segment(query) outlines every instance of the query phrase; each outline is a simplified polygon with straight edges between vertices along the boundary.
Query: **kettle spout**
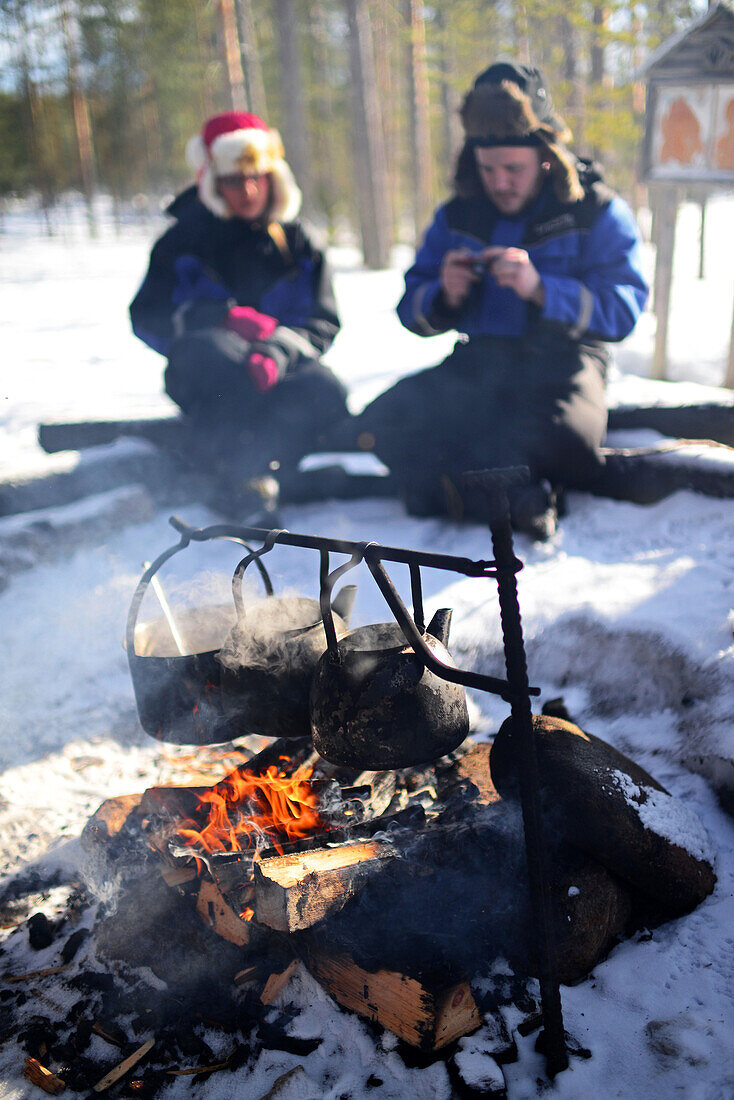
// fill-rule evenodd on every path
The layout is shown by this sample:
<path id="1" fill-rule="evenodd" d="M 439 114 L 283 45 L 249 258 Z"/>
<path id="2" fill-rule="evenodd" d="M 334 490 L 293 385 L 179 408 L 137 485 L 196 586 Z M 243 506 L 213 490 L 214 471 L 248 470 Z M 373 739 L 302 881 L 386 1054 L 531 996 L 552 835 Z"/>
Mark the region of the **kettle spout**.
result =
<path id="1" fill-rule="evenodd" d="M 426 629 L 426 633 L 434 637 L 445 646 L 448 646 L 451 622 L 453 612 L 451 608 L 441 608 L 436 611 Z"/>
<path id="2" fill-rule="evenodd" d="M 332 610 L 342 618 L 348 626 L 356 595 L 357 589 L 357 585 L 346 585 L 341 589 L 332 602 Z"/>

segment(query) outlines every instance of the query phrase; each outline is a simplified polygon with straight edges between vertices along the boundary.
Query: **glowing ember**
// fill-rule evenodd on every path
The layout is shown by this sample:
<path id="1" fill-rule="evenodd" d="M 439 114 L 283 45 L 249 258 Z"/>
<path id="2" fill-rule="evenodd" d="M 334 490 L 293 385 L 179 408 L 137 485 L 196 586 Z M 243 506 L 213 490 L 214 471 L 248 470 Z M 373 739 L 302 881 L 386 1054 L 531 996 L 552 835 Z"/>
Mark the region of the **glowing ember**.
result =
<path id="1" fill-rule="evenodd" d="M 309 781 L 314 769 L 310 766 L 301 766 L 290 775 L 272 764 L 263 775 L 255 775 L 245 770 L 237 770 L 199 796 L 201 811 L 207 815 L 203 827 L 192 820 L 183 821 L 175 836 L 187 846 L 210 852 L 256 852 L 265 840 L 283 854 L 282 841 L 304 837 L 317 828 L 326 827 L 317 810 L 318 798 Z"/>

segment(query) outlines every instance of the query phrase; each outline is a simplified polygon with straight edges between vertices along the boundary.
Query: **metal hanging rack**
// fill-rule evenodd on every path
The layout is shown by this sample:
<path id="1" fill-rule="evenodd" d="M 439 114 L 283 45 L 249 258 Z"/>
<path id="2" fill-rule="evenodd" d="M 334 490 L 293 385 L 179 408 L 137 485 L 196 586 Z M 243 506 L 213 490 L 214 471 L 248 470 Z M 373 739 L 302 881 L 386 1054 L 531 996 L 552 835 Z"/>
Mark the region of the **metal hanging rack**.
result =
<path id="1" fill-rule="evenodd" d="M 517 765 L 533 919 L 538 941 L 539 977 L 544 1034 L 543 1045 L 549 1075 L 554 1076 L 568 1065 L 553 927 L 547 852 L 543 832 L 538 763 L 532 722 L 531 697 L 541 693 L 529 684 L 516 579 L 523 563 L 515 556 L 507 490 L 527 482 L 530 473 L 523 467 L 504 470 L 478 471 L 464 475 L 466 484 L 485 496 L 494 558 L 483 560 L 380 545 L 375 542 L 359 542 L 230 524 L 217 524 L 197 530 L 173 515 L 169 521 L 182 538 L 179 544 L 162 554 L 144 574 L 148 580 L 164 560 L 190 543 L 221 539 L 262 544 L 252 557 L 258 559 L 276 544 L 315 550 L 320 554 L 320 602 L 328 602 L 333 584 L 343 572 L 364 561 L 404 636 L 430 670 L 443 679 L 498 695 L 509 703 L 517 748 Z M 506 672 L 506 679 L 450 666 L 439 660 L 423 640 L 424 622 L 421 568 L 444 570 L 470 577 L 493 579 L 497 583 Z M 406 564 L 409 568 L 413 611 L 409 613 L 382 563 Z M 330 573 L 330 554 L 347 554 L 350 560 Z M 331 618 L 324 615 L 325 629 Z"/>

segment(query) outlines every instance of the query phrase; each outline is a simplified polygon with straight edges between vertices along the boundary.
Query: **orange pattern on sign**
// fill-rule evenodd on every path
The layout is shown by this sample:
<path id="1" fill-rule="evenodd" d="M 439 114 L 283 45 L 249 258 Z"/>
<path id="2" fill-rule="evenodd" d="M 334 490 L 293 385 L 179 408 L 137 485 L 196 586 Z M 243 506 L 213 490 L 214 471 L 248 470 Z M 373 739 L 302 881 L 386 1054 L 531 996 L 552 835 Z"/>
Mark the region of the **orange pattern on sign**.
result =
<path id="1" fill-rule="evenodd" d="M 661 121 L 661 129 L 664 140 L 661 152 L 661 159 L 663 163 L 674 160 L 682 164 L 690 164 L 695 154 L 703 151 L 699 121 L 694 112 L 683 97 L 679 97 L 671 105 L 669 110 Z"/>
<path id="2" fill-rule="evenodd" d="M 727 105 L 725 113 L 726 121 L 728 125 L 728 129 L 718 141 L 716 145 L 716 163 L 719 168 L 727 170 L 734 170 L 734 96 Z"/>

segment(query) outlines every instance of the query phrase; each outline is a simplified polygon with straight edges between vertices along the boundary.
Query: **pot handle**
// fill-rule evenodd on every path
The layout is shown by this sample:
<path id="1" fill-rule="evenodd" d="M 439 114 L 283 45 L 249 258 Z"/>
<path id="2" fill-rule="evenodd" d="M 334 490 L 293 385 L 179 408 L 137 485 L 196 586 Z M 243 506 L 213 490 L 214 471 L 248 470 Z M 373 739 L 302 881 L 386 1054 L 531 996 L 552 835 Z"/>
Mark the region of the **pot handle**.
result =
<path id="1" fill-rule="evenodd" d="M 371 543 L 364 543 L 352 556 L 350 560 L 329 573 L 329 550 L 320 549 L 320 594 L 319 599 L 328 651 L 333 661 L 339 661 L 339 653 L 331 603 L 331 594 L 336 581 L 347 572 L 359 564 L 363 560 L 365 549 Z"/>
<path id="2" fill-rule="evenodd" d="M 162 552 L 144 571 L 139 581 L 130 604 L 126 626 L 125 645 L 129 661 L 135 654 L 135 630 L 140 606 L 152 578 L 170 558 L 188 546 L 192 539 L 192 532 L 198 533 L 197 529 L 190 527 L 172 516 L 171 523 L 182 536 L 178 543 Z M 232 535 L 209 535 L 209 541 L 221 538 L 241 544 L 251 551 L 251 546 L 242 539 Z M 273 591 L 270 578 L 259 560 L 257 564 L 263 578 L 263 582 L 270 596 Z"/>
<path id="3" fill-rule="evenodd" d="M 274 596 L 274 589 L 268 573 L 260 558 L 272 549 L 278 536 L 283 533 L 284 529 L 273 529 L 268 532 L 261 547 L 255 550 L 248 547 L 249 552 L 237 565 L 234 572 L 232 582 L 232 591 L 239 624 L 243 623 L 246 615 L 242 591 L 242 586 L 244 574 L 248 566 L 254 561 L 262 577 L 267 597 Z"/>

